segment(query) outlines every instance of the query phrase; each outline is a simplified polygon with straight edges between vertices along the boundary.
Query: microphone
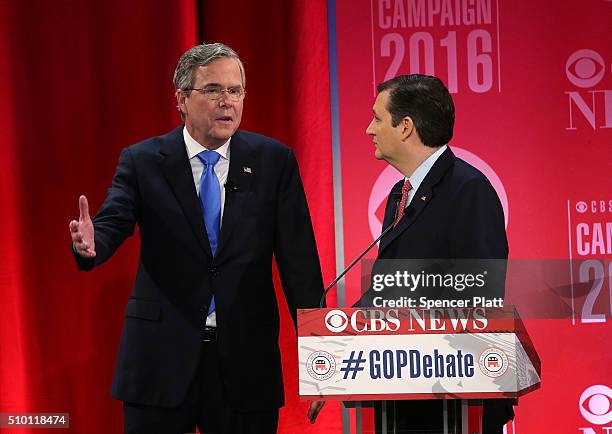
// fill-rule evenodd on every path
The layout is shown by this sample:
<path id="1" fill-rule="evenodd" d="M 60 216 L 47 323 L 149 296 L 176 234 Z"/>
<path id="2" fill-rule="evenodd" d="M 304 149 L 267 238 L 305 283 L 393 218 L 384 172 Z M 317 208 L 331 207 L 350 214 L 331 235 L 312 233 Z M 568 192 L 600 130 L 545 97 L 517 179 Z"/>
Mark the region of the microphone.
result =
<path id="1" fill-rule="evenodd" d="M 394 224 L 397 217 L 399 205 L 399 201 L 396 201 L 396 207 L 395 216 L 393 220 L 389 226 L 383 230 L 379 237 L 378 237 L 357 257 L 329 284 L 322 295 L 320 300 L 319 307 L 322 308 L 327 294 L 347 272 L 366 254 L 394 227 Z"/>

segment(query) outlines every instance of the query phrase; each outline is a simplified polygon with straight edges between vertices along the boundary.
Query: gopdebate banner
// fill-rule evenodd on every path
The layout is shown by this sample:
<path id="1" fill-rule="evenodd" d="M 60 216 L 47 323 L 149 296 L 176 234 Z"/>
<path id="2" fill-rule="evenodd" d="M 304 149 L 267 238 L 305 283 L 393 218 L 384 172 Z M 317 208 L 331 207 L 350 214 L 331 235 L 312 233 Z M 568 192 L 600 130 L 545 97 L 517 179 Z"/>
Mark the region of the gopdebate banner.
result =
<path id="1" fill-rule="evenodd" d="M 536 389 L 540 382 L 540 361 L 523 324 L 512 309 L 462 308 L 436 309 L 391 309 L 365 308 L 361 309 L 314 309 L 298 311 L 298 344 L 300 395 L 304 398 L 316 399 L 322 396 L 326 399 L 351 400 L 429 399 L 476 399 L 517 397 Z"/>
<path id="2" fill-rule="evenodd" d="M 522 260 L 568 260 L 567 274 L 553 283 L 556 290 L 563 288 L 568 295 L 569 317 L 553 319 L 530 318 L 526 323 L 542 360 L 542 389 L 519 399 L 514 427 L 518 433 L 546 432 L 603 433 L 612 428 L 612 348 L 609 341 L 612 329 L 612 44 L 610 34 L 612 0 L 510 2 L 506 0 L 335 0 L 335 22 L 337 81 L 345 264 L 351 260 L 380 233 L 385 203 L 391 186 L 402 176 L 385 163 L 374 159 L 374 147 L 365 130 L 371 119 L 377 83 L 399 74 L 422 73 L 437 75 L 447 84 L 456 104 L 455 134 L 449 145 L 455 154 L 483 172 L 495 187 L 504 208 L 511 258 Z M 362 294 L 359 272 L 346 276 L 346 305 L 351 306 Z M 525 290 L 517 304 L 529 304 L 529 292 Z"/>

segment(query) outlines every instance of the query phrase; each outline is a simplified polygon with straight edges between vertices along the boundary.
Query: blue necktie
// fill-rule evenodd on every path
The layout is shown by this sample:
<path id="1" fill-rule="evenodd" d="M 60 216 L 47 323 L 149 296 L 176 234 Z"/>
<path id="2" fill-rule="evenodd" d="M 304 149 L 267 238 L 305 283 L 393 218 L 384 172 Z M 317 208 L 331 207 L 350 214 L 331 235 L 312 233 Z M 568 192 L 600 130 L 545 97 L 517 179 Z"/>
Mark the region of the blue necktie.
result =
<path id="1" fill-rule="evenodd" d="M 220 154 L 214 151 L 204 150 L 197 155 L 204 165 L 204 170 L 200 180 L 200 203 L 202 208 L 205 227 L 213 256 L 214 257 L 216 253 L 220 233 L 221 199 L 220 184 L 216 174 L 213 168 L 220 158 Z M 209 315 L 215 311 L 215 301 L 213 295 L 208 313 Z"/>

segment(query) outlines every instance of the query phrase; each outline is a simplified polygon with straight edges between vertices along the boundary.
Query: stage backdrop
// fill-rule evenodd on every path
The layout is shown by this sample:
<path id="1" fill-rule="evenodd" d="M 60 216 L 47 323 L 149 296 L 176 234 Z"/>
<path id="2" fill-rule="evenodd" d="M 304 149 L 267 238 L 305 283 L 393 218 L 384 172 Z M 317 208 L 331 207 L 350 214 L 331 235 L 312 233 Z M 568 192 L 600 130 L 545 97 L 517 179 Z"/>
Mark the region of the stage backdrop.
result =
<path id="1" fill-rule="evenodd" d="M 310 208 L 325 284 L 335 277 L 332 175 L 332 162 L 328 54 L 327 5 L 325 0 L 294 1 L 268 0 L 263 3 L 249 0 L 234 0 L 230 11 L 224 2 L 205 0 L 202 4 L 202 35 L 205 42 L 222 41 L 235 48 L 245 63 L 247 82 L 247 94 L 242 124 L 243 128 L 271 136 L 283 141 L 293 148 L 298 160 Z M 326 405 L 315 425 L 310 425 L 306 418 L 308 403 L 298 401 L 297 342 L 294 329 L 285 307 L 281 312 L 281 345 L 285 386 L 286 405 L 280 413 L 279 433 L 336 433 L 341 431 L 340 406 L 338 402 L 331 402 Z M 284 304 L 278 280 L 276 287 L 279 300 Z M 335 306 L 335 293 L 331 293 L 328 302 Z"/>
<path id="2" fill-rule="evenodd" d="M 123 428 L 121 403 L 110 399 L 109 393 L 122 320 L 137 264 L 138 248 L 136 237 L 130 239 L 104 267 L 90 273 L 78 273 L 71 255 L 68 222 L 78 215 L 78 195 L 87 194 L 92 210 L 97 210 L 109 186 L 122 147 L 169 130 L 181 121 L 176 111 L 171 78 L 178 55 L 196 42 L 196 11 L 194 2 L 107 1 L 89 2 L 35 0 L 26 2 L 0 2 L 0 51 L 2 96 L 0 100 L 0 219 L 0 412 L 70 412 L 72 427 L 64 432 L 120 433 Z M 45 429 L 0 429 L 4 432 L 39 433 Z"/>
<path id="3" fill-rule="evenodd" d="M 232 2 L 232 8 L 209 1 L 128 1 L 87 2 L 34 0 L 27 2 L 0 2 L 0 60 L 3 95 L 0 101 L 0 216 L 0 291 L 0 411 L 71 412 L 73 432 L 121 433 L 121 406 L 107 396 L 123 312 L 134 274 L 138 248 L 136 238 L 129 241 L 105 267 L 88 274 L 76 272 L 69 253 L 68 221 L 76 215 L 78 194 L 88 194 L 93 210 L 102 202 L 122 146 L 170 129 L 180 121 L 173 104 L 171 76 L 178 54 L 202 39 L 226 41 L 245 57 L 248 77 L 244 126 L 285 140 L 296 149 L 313 215 L 326 283 L 333 277 L 333 258 L 329 105 L 327 83 L 327 16 L 324 1 L 267 2 L 258 9 L 245 0 Z M 543 360 L 543 388 L 521 400 L 514 432 L 603 433 L 612 423 L 610 357 L 612 226 L 611 160 L 612 96 L 611 1 L 603 0 L 576 2 L 512 2 L 505 0 L 329 0 L 336 17 L 330 30 L 338 44 L 330 59 L 338 62 L 339 128 L 342 190 L 343 250 L 346 263 L 380 230 L 381 202 L 398 175 L 373 159 L 373 147 L 364 132 L 370 120 L 375 84 L 396 73 L 425 72 L 438 74 L 450 87 L 457 103 L 457 130 L 451 145 L 459 155 L 486 172 L 504 200 L 512 258 L 573 260 L 575 270 L 568 285 L 588 281 L 588 297 L 576 300 L 570 317 L 560 320 L 532 320 L 527 324 Z M 281 432 L 339 432 L 337 406 L 327 406 L 318 424 L 311 428 L 304 422 L 305 405 L 296 403 L 295 342 L 285 311 L 283 342 L 289 403 L 281 415 Z M 346 302 L 355 301 L 359 290 L 356 273 L 349 277 Z"/>
<path id="4" fill-rule="evenodd" d="M 121 149 L 144 138 L 165 133 L 181 122 L 175 103 L 172 76 L 179 54 L 202 40 L 225 42 L 237 50 L 245 61 L 248 88 L 242 127 L 281 139 L 295 150 L 310 204 L 325 280 L 330 281 L 334 273 L 333 210 L 327 55 L 327 17 L 325 0 L 302 2 L 268 2 L 265 8 L 246 1 L 218 4 L 196 0 L 118 1 L 35 0 L 26 2 L 0 1 L 0 56 L 2 97 L 0 101 L 0 256 L 0 412 L 70 412 L 71 426 L 67 433 L 121 433 L 123 428 L 121 403 L 110 399 L 109 390 L 124 311 L 136 270 L 138 254 L 137 234 L 127 241 L 105 265 L 89 273 L 77 272 L 70 250 L 69 221 L 78 216 L 78 195 L 87 194 L 92 212 L 96 211 L 106 195 Z M 286 306 L 282 311 L 281 345 L 288 403 L 281 412 L 279 433 L 339 431 L 339 405 L 328 405 L 317 424 L 311 426 L 306 418 L 307 404 L 297 400 L 297 344 Z M 6 429 L 19 434 L 44 432 L 48 430 Z"/>
<path id="5" fill-rule="evenodd" d="M 447 85 L 456 103 L 456 129 L 450 145 L 455 154 L 480 169 L 490 180 L 500 196 L 505 211 L 511 258 L 532 260 L 573 259 L 573 267 L 565 269 L 567 288 L 582 286 L 587 293 L 573 299 L 572 310 L 565 318 L 547 319 L 530 318 L 526 324 L 542 359 L 542 389 L 521 399 L 513 429 L 518 433 L 601 433 L 612 424 L 612 350 L 608 341 L 612 327 L 612 147 L 612 2 L 607 0 L 513 2 L 505 0 L 334 0 L 335 26 L 329 31 L 336 41 L 337 74 L 332 82 L 338 94 L 338 129 L 340 149 L 343 245 L 346 264 L 379 234 L 388 190 L 402 177 L 385 163 L 374 160 L 372 139 L 365 135 L 376 93 L 376 84 L 400 74 L 419 73 L 438 75 Z M 360 294 L 359 271 L 347 278 L 346 303 L 350 306 Z"/>

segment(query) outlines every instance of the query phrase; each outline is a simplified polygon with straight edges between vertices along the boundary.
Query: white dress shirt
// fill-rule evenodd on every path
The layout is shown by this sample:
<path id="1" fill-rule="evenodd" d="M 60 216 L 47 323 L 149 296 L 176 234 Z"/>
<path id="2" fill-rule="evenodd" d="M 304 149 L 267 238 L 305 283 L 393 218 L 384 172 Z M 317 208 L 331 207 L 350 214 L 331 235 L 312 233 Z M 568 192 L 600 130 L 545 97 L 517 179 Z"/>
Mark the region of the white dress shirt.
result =
<path id="1" fill-rule="evenodd" d="M 204 163 L 196 156 L 201 152 L 207 149 L 190 136 L 185 126 L 183 132 L 184 141 L 186 145 L 187 153 L 192 171 L 194 182 L 198 196 L 200 192 L 200 182 L 204 169 Z M 220 225 L 222 225 L 225 200 L 225 185 L 228 177 L 230 156 L 230 138 L 220 147 L 213 151 L 220 154 L 220 158 L 213 168 L 219 181 L 220 187 L 221 208 L 220 213 Z M 213 312 L 207 316 L 206 323 L 207 326 L 216 327 L 216 312 Z"/>
<path id="2" fill-rule="evenodd" d="M 194 182 L 198 196 L 200 188 L 200 180 L 204 169 L 204 165 L 197 155 L 201 152 L 208 149 L 201 145 L 193 138 L 192 139 L 185 126 L 183 130 L 183 135 L 186 146 L 188 156 L 192 171 Z M 230 156 L 230 138 L 220 147 L 215 150 L 221 157 L 214 167 L 215 174 L 216 174 L 220 184 L 221 210 L 220 221 L 222 226 L 225 200 L 225 186 L 228 176 Z"/>
<path id="3" fill-rule="evenodd" d="M 413 173 L 408 179 L 413 188 L 408 192 L 407 198 L 406 207 L 408 207 L 412 199 L 416 193 L 422 182 L 429 172 L 434 164 L 443 152 L 447 149 L 447 145 L 443 145 L 425 160 L 421 164 Z"/>

